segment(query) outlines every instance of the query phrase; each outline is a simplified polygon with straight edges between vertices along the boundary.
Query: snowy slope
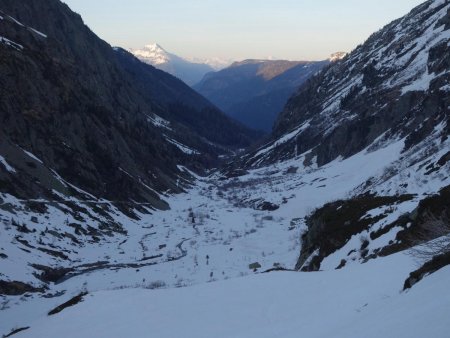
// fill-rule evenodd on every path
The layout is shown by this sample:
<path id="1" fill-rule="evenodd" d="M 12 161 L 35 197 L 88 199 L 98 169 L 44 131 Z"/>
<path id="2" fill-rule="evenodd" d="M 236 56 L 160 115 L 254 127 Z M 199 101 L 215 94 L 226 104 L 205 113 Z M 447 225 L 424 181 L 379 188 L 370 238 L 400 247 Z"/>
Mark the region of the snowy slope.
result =
<path id="1" fill-rule="evenodd" d="M 339 160 L 322 167 L 303 167 L 303 157 L 248 172 L 245 176 L 220 181 L 217 173 L 206 180 L 201 178 L 186 194 L 162 197 L 171 205 L 171 210 L 155 212 L 151 215 L 137 213 L 139 220 L 134 220 L 121 213 L 106 201 L 109 216 L 127 232 L 110 236 L 98 236 L 100 241 L 93 241 L 91 235 L 76 232 L 77 225 L 85 229 L 84 223 L 49 205 L 49 213 L 42 215 L 31 213 L 24 208 L 11 212 L 1 211 L 5 227 L 0 238 L 0 252 L 8 256 L 2 260 L 2 279 L 22 281 L 36 286 L 45 285 L 49 288 L 44 294 L 27 294 L 27 297 L 3 296 L 0 331 L 5 333 L 14 327 L 30 326 L 31 322 L 45 316 L 48 311 L 84 290 L 91 292 L 136 287 L 150 288 L 159 287 L 168 288 L 202 284 L 214 281 L 232 279 L 274 268 L 294 269 L 300 250 L 300 235 L 306 230 L 305 218 L 311 211 L 327 202 L 348 197 L 360 192 L 366 181 L 380 182 L 375 186 L 381 190 L 392 190 L 401 178 L 413 174 L 420 175 L 420 170 L 407 167 L 388 179 L 385 171 L 392 172 L 387 165 L 398 166 L 397 159 L 403 146 L 403 139 L 374 151 L 364 151 L 346 160 Z M 450 177 L 444 178 L 437 172 L 428 177 L 428 181 L 417 186 L 411 185 L 408 191 L 419 194 L 413 199 L 390 207 L 390 217 L 395 218 L 414 209 L 423 197 L 438 191 L 442 184 L 450 184 Z M 336 278 L 332 273 L 343 257 L 350 259 L 344 271 L 353 271 L 363 259 L 359 256 L 360 237 L 359 233 L 343 249 L 325 258 L 321 268 L 330 272 L 329 284 Z M 35 277 L 41 272 L 28 264 L 39 264 L 55 267 L 72 267 L 54 282 L 43 283 Z M 402 274 L 395 277 L 396 292 L 400 289 L 409 272 L 415 269 L 413 264 L 395 260 Z M 370 251 L 382 247 L 397 234 L 398 229 L 394 228 L 382 237 L 370 244 Z M 96 216 L 95 206 L 101 206 L 101 201 L 72 201 Z M 10 222 L 11 218 L 26 225 L 30 232 L 21 234 Z M 37 249 L 46 248 L 64 253 L 68 258 L 55 257 Z M 261 210 L 265 201 L 277 206 L 276 210 Z M 74 242 L 68 237 L 59 237 L 55 235 L 65 232 L 71 234 L 81 243 Z M 4 202 L 21 205 L 11 197 L 3 195 Z M 86 223 L 94 225 L 96 220 L 83 213 Z M 354 256 L 347 258 L 347 252 L 356 249 Z M 37 219 L 37 223 L 31 221 L 33 214 Z M 255 271 L 253 263 L 258 263 Z M 292 171 L 296 166 L 298 173 Z"/>
<path id="2" fill-rule="evenodd" d="M 143 49 L 132 50 L 133 54 L 137 57 L 141 59 L 145 59 L 149 63 L 155 66 L 166 63 L 170 61 L 170 56 L 162 47 L 155 43 L 156 44 L 150 44 L 146 45 Z"/>
<path id="3" fill-rule="evenodd" d="M 94 335 L 99 338 L 126 337 L 185 337 L 189 338 L 214 337 L 301 337 L 316 338 L 339 337 L 351 338 L 372 337 L 401 338 L 422 337 L 447 338 L 450 324 L 447 320 L 450 306 L 450 296 L 447 290 L 450 277 L 450 268 L 444 269 L 424 281 L 410 292 L 400 292 L 402 286 L 397 282 L 405 276 L 411 264 L 405 256 L 397 255 L 388 258 L 355 267 L 347 271 L 322 272 L 309 274 L 281 272 L 178 289 L 156 290 L 133 289 L 129 290 L 96 292 L 85 297 L 83 302 L 51 317 L 42 318 L 32 323 L 30 329 L 19 333 L 16 337 L 86 337 Z"/>
<path id="4" fill-rule="evenodd" d="M 449 185 L 449 146 L 450 124 L 449 117 L 450 97 L 446 89 L 450 79 L 448 58 L 450 33 L 449 17 L 450 1 L 435 0 L 426 2 L 371 36 L 367 42 L 357 48 L 342 60 L 329 67 L 313 78 L 292 97 L 279 118 L 271 140 L 266 144 L 244 156 L 222 171 L 226 177 L 233 176 L 236 168 L 265 171 L 267 167 L 284 167 L 284 173 L 293 172 L 302 178 L 312 167 L 324 172 L 315 186 L 327 192 L 330 178 L 334 174 L 327 169 L 338 169 L 341 163 L 349 163 L 363 154 L 367 156 L 365 166 L 347 167 L 347 174 L 355 177 L 379 167 L 381 171 L 361 182 L 355 189 L 345 195 L 334 195 L 336 190 L 331 191 L 335 204 L 312 210 L 309 220 L 305 219 L 309 231 L 303 236 L 301 254 L 297 268 L 311 269 L 336 268 L 355 261 L 363 261 L 412 245 L 404 237 L 410 231 L 407 224 L 420 228 L 415 222 L 415 214 L 420 201 L 425 201 L 429 194 L 435 194 Z M 340 240 L 323 241 L 311 234 L 323 231 L 320 218 L 336 207 L 358 208 L 359 203 L 366 203 L 367 211 L 358 219 L 352 219 L 350 214 L 342 216 L 339 233 Z M 381 148 L 388 152 L 374 161 L 370 157 L 376 158 Z M 314 198 L 315 194 L 305 194 L 305 199 Z M 445 214 L 449 207 L 447 203 L 441 212 Z M 347 224 L 354 230 L 344 230 Z M 384 199 L 385 205 L 376 205 Z"/>
<path id="5" fill-rule="evenodd" d="M 393 22 L 374 34 L 362 45 L 358 47 L 339 62 L 327 68 L 299 90 L 289 101 L 276 124 L 271 142 L 255 153 L 247 161 L 250 166 L 276 162 L 311 150 L 311 157 L 317 156 L 318 165 L 325 164 L 341 156 L 348 157 L 362 150 L 381 136 L 387 139 L 394 139 L 400 137 L 409 137 L 408 146 L 418 143 L 440 123 L 447 123 L 450 98 L 446 89 L 450 79 L 450 71 L 448 63 L 450 28 L 448 23 L 450 5 L 449 1 L 433 0 L 420 5 L 404 17 Z M 280 143 L 289 134 L 294 137 Z"/>

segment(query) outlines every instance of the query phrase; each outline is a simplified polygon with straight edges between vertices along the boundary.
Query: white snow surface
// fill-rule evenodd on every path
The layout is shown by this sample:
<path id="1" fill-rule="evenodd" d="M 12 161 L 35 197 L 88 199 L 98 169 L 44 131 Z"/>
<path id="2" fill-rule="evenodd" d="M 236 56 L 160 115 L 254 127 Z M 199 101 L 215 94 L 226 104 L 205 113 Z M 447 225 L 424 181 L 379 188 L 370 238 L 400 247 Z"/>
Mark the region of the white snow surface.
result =
<path id="1" fill-rule="evenodd" d="M 20 51 L 21 50 L 23 49 L 23 46 L 11 40 L 4 37 L 0 36 L 0 43 L 2 43 L 15 49 Z"/>
<path id="2" fill-rule="evenodd" d="M 47 35 L 33 28 L 29 27 L 28 29 L 31 31 L 44 38 L 47 38 Z"/>
<path id="3" fill-rule="evenodd" d="M 156 43 L 152 43 L 154 44 L 149 44 L 145 46 L 141 49 L 132 49 L 130 50 L 136 57 L 144 59 L 153 65 L 158 65 L 170 62 L 170 54 L 159 45 Z"/>
<path id="4" fill-rule="evenodd" d="M 147 115 L 147 120 L 155 126 L 158 127 L 163 128 L 168 130 L 172 130 L 170 126 L 170 122 L 159 116 L 155 114 L 151 114 L 153 115 Z"/>
<path id="5" fill-rule="evenodd" d="M 428 149 L 410 149 L 412 154 L 402 154 L 403 140 L 392 141 L 380 147 L 371 147 L 345 160 L 336 160 L 323 167 L 303 167 L 304 155 L 288 161 L 252 170 L 245 176 L 221 181 L 214 175 L 208 178 L 200 178 L 188 193 L 166 197 L 171 209 L 167 211 L 154 211 L 150 214 L 138 214 L 141 220 L 133 220 L 123 214 L 109 202 L 100 200 L 84 201 L 71 200 L 87 210 L 78 214 L 86 220 L 81 222 L 63 211 L 68 207 L 48 205 L 48 214 L 35 214 L 38 223 L 30 221 L 30 213 L 25 207 L 11 212 L 1 208 L 0 218 L 3 223 L 0 239 L 0 252 L 9 257 L 0 260 L 2 279 L 23 281 L 39 286 L 30 263 L 52 266 L 74 266 L 77 275 L 51 287 L 52 298 L 44 298 L 38 294 L 21 297 L 0 297 L 0 333 L 8 333 L 13 327 L 32 326 L 20 335 L 37 337 L 48 328 L 48 338 L 62 333 L 52 322 L 57 319 L 64 328 L 87 324 L 90 317 L 107 315 L 116 318 L 119 310 L 114 304 L 122 304 L 124 320 L 110 320 L 111 331 L 93 324 L 99 338 L 107 334 L 119 336 L 126 329 L 142 337 L 143 324 L 136 324 L 135 319 L 145 315 L 159 323 L 157 337 L 169 337 L 180 330 L 185 330 L 184 337 L 206 337 L 210 332 L 206 327 L 184 326 L 201 320 L 214 326 L 225 337 L 277 336 L 288 337 L 301 327 L 291 327 L 292 331 L 284 332 L 278 318 L 291 318 L 289 313 L 300 313 L 302 319 L 307 310 L 319 314 L 334 306 L 346 306 L 339 321 L 326 322 L 328 328 L 350 333 L 341 337 L 352 337 L 353 328 L 344 325 L 358 319 L 366 321 L 368 331 L 372 329 L 378 317 L 358 315 L 359 308 L 366 314 L 364 304 L 378 304 L 379 297 L 353 298 L 355 285 L 346 289 L 330 289 L 341 279 L 352 280 L 363 288 L 362 294 L 373 292 L 395 298 L 392 316 L 411 306 L 413 298 L 399 292 L 408 273 L 415 269 L 414 263 L 402 255 L 374 261 L 361 266 L 359 256 L 346 257 L 348 251 L 360 248 L 360 238 L 368 233 L 355 236 L 344 248 L 324 259 L 321 273 L 310 274 L 285 274 L 267 275 L 258 273 L 276 266 L 294 268 L 300 249 L 300 235 L 305 229 L 304 217 L 325 203 L 371 190 L 381 194 L 414 193 L 418 196 L 410 201 L 392 206 L 389 215 L 373 226 L 378 229 L 402 214 L 415 208 L 420 199 L 450 183 L 448 163 L 444 169 L 425 176 L 426 169 L 421 163 L 437 161 L 450 148 L 450 141 L 436 142 L 437 133 L 430 136 Z M 110 206 L 110 215 L 128 231 L 127 235 L 115 235 L 94 243 L 87 235 L 80 247 L 67 238 L 58 238 L 50 234 L 42 236 L 41 232 L 46 228 L 62 233 L 76 233 L 64 224 L 69 223 L 98 227 L 98 221 L 88 214 L 95 214 L 94 205 Z M 87 290 L 94 295 L 81 304 L 47 319 L 48 311 L 82 291 Z M 219 303 L 234 299 L 232 295 L 242 289 L 254 289 L 256 293 L 246 300 L 247 305 L 235 301 L 237 313 L 229 309 L 230 303 Z M 68 261 L 22 245 L 23 240 L 36 247 L 62 248 Z M 369 244 L 369 249 L 373 251 L 391 240 L 400 229 L 394 228 L 385 235 Z M 272 212 L 253 209 L 255 199 L 277 203 L 281 208 Z M 388 317 L 391 301 L 386 298 L 384 305 L 374 305 L 369 312 Z M 8 225 L 11 218 L 27 225 L 31 233 L 18 233 Z M 3 193 L 0 200 L 2 204 L 21 205 L 25 202 Z M 217 326 L 220 317 L 217 312 L 230 313 L 230 325 Z M 208 293 L 217 295 L 219 302 L 191 303 L 192 299 L 208 299 Z M 104 267 L 89 271 L 80 264 L 107 262 Z M 259 311 L 262 300 L 272 310 L 265 318 Z M 332 316 L 305 317 L 312 325 Z M 147 300 L 128 308 L 129 296 Z M 345 268 L 338 271 L 334 270 L 344 256 L 349 260 Z M 273 332 L 263 328 L 268 318 L 272 318 Z M 163 287 L 168 290 L 149 291 L 139 288 Z M 319 297 L 316 304 L 301 291 Z M 278 309 L 287 307 L 282 317 L 274 317 Z M 257 262 L 262 266 L 255 272 L 248 265 Z M 298 291 L 300 297 L 293 303 L 287 303 Z M 376 216 L 386 210 L 374 209 L 369 213 Z M 319 330 L 310 337 L 324 337 L 324 332 Z M 287 170 L 295 165 L 299 172 L 288 174 Z M 366 276 L 378 276 L 366 286 Z M 172 290 L 172 287 L 195 286 L 184 289 Z M 363 188 L 369 178 L 374 185 Z M 429 308 L 441 309 L 435 301 Z M 158 308 L 143 309 L 144 303 Z M 402 182 L 418 182 L 404 187 Z M 73 324 L 65 316 L 72 313 Z M 435 321 L 448 328 L 438 317 Z M 349 298 L 348 304 L 338 297 Z M 255 273 L 255 277 L 240 279 Z M 114 312 L 101 313 L 106 308 Z M 321 289 L 310 289 L 321 284 Z M 189 302 L 192 311 L 186 311 Z M 120 291 L 125 288 L 140 289 Z M 175 303 L 175 297 L 183 297 Z M 84 314 L 93 311 L 89 317 Z M 74 338 L 78 333 L 70 333 Z"/>
<path id="6" fill-rule="evenodd" d="M 171 138 L 166 135 L 164 135 L 167 141 L 172 144 L 174 145 L 184 153 L 190 155 L 194 155 L 199 154 L 201 153 Z"/>
<path id="7" fill-rule="evenodd" d="M 47 38 L 47 35 L 31 27 L 26 26 L 15 18 L 11 16 L 8 15 L 6 18 L 15 24 L 19 25 L 21 27 L 25 28 L 34 33 L 40 36 L 40 37 Z M 0 20 L 3 20 L 6 19 L 2 16 L 0 16 Z"/>
<path id="8" fill-rule="evenodd" d="M 385 45 L 373 54 L 372 60 L 378 62 L 377 68 L 389 68 L 401 70 L 396 75 L 386 87 L 403 86 L 402 91 L 403 94 L 409 91 L 424 91 L 428 90 L 430 82 L 437 77 L 444 74 L 429 74 L 427 64 L 430 50 L 437 45 L 450 39 L 450 30 L 445 30 L 444 24 L 438 25 L 439 20 L 445 16 L 450 7 L 449 3 L 441 9 L 428 18 L 420 29 L 423 30 L 419 38 L 405 42 L 409 32 L 404 29 L 416 29 L 416 25 L 415 21 L 417 17 L 407 17 L 399 22 L 395 28 L 397 35 L 389 44 Z M 395 46 L 400 43 L 407 43 L 402 49 L 408 52 L 399 57 L 392 46 Z M 434 9 L 449 1 L 431 1 L 427 11 Z M 426 15 L 425 11 L 422 15 Z"/>
<path id="9" fill-rule="evenodd" d="M 16 173 L 16 170 L 8 163 L 4 157 L 0 155 L 0 162 L 5 168 L 8 172 L 12 173 Z"/>
<path id="10" fill-rule="evenodd" d="M 16 24 L 22 27 L 25 27 L 25 25 L 24 25 L 16 19 L 15 18 L 11 16 L 7 16 L 7 18 L 14 22 Z"/>
<path id="11" fill-rule="evenodd" d="M 25 153 L 30 157 L 40 163 L 43 164 L 42 160 L 40 159 L 32 153 L 23 149 L 22 149 L 24 152 Z"/>
<path id="12" fill-rule="evenodd" d="M 406 256 L 400 254 L 340 271 L 308 273 L 279 272 L 178 289 L 156 290 L 132 289 L 128 290 L 96 292 L 85 297 L 83 302 L 56 315 L 42 318 L 32 323 L 30 329 L 19 333 L 17 337 L 77 338 L 94 336 L 98 338 L 130 337 L 187 338 L 233 337 L 260 338 L 290 337 L 327 338 L 331 337 L 354 338 L 405 338 L 422 337 L 447 338 L 450 327 L 448 319 L 450 308 L 450 294 L 447 289 L 450 278 L 450 267 L 445 268 L 421 282 L 409 292 L 401 292 L 401 281 L 413 266 Z"/>

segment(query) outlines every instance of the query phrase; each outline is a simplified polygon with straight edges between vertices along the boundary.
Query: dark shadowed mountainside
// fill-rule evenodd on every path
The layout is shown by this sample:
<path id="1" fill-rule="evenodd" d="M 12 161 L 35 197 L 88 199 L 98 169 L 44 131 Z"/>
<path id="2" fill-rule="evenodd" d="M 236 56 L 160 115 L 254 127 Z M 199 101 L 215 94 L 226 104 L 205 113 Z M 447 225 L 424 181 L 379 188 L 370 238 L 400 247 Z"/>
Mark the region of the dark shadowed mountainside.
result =
<path id="1" fill-rule="evenodd" d="M 13 173 L 0 166 L 0 189 L 21 198 L 56 198 L 55 193 L 93 198 L 103 198 L 113 201 L 134 201 L 158 207 L 168 207 L 160 199 L 159 193 L 181 191 L 180 177 L 186 176 L 180 169 L 180 165 L 197 170 L 216 164 L 218 155 L 249 145 L 258 134 L 229 119 L 214 106 L 179 80 L 150 66 L 141 63 L 129 53 L 119 49 L 115 50 L 89 30 L 80 17 L 58 0 L 30 0 L 24 1 L 0 0 L 0 86 L 1 154 L 17 171 Z"/>
<path id="2" fill-rule="evenodd" d="M 200 83 L 194 86 L 196 90 L 214 103 L 230 116 L 252 128 L 270 132 L 277 116 L 282 110 L 288 99 L 302 83 L 329 63 L 329 61 L 311 62 L 302 61 L 266 60 L 246 60 L 241 62 L 236 62 L 229 67 L 218 72 L 207 74 Z"/>

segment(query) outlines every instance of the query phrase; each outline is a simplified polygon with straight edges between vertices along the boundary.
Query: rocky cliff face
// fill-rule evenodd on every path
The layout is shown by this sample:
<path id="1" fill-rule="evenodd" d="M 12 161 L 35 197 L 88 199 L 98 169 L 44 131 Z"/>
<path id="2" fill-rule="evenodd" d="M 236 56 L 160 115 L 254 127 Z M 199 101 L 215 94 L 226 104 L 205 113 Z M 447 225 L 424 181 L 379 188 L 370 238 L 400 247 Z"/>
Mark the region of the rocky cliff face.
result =
<path id="1" fill-rule="evenodd" d="M 308 159 L 322 165 L 340 157 L 348 157 L 362 150 L 379 138 L 385 139 L 406 138 L 406 149 L 422 141 L 439 125 L 444 125 L 444 134 L 448 133 L 449 91 L 450 68 L 448 42 L 450 37 L 449 14 L 449 1 L 429 1 L 416 8 L 405 17 L 393 22 L 374 34 L 362 45 L 358 47 L 341 61 L 329 66 L 319 74 L 311 79 L 291 98 L 275 124 L 271 151 L 265 152 L 263 156 L 255 156 L 251 163 L 270 163 L 278 160 L 292 157 L 310 151 Z"/>
<path id="2" fill-rule="evenodd" d="M 216 108 L 180 81 L 150 66 L 144 65 L 128 53 L 114 49 L 91 32 L 78 15 L 74 13 L 64 4 L 56 0 L 46 1 L 42 0 L 24 1 L 1 0 L 0 5 L 0 130 L 1 137 L 0 154 L 7 165 L 0 165 L 0 190 L 22 199 L 39 198 L 55 200 L 58 194 L 86 199 L 103 198 L 111 201 L 143 203 L 150 207 L 166 208 L 166 204 L 161 199 L 161 192 L 181 192 L 183 175 L 179 164 L 198 170 L 213 164 L 217 155 L 249 144 L 255 134 L 230 120 Z"/>
<path id="3" fill-rule="evenodd" d="M 243 168 L 250 170 L 263 170 L 267 166 L 288 168 L 285 173 L 298 175 L 300 187 L 307 186 L 304 178 L 312 172 L 328 173 L 318 177 L 318 182 L 326 182 L 334 171 L 339 178 L 339 168 L 347 163 L 355 163 L 354 167 L 346 168 L 347 177 L 356 177 L 380 165 L 385 169 L 367 179 L 343 199 L 329 203 L 313 211 L 304 220 L 305 227 L 297 269 L 309 270 L 340 268 L 354 261 L 364 261 L 409 248 L 419 242 L 436 238 L 430 233 L 420 239 L 418 234 L 428 227 L 436 227 L 447 222 L 450 205 L 446 198 L 450 174 L 449 140 L 450 128 L 450 1 L 437 0 L 426 2 L 412 10 L 408 15 L 389 24 L 340 61 L 329 66 L 308 81 L 289 101 L 276 123 L 271 141 L 234 162 L 223 172 L 230 176 L 245 175 Z M 375 160 L 369 159 L 379 151 L 385 151 L 384 155 Z M 327 185 L 318 183 L 317 189 L 325 189 Z"/>

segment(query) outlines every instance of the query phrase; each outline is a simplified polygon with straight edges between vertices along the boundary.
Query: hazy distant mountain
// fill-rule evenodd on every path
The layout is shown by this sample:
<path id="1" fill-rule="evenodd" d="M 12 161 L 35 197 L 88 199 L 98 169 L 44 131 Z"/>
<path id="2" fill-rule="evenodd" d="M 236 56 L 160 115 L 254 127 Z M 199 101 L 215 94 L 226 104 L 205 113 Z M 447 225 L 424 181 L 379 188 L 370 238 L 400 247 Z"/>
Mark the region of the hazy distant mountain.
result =
<path id="1" fill-rule="evenodd" d="M 202 63 L 192 62 L 168 52 L 157 43 L 144 46 L 142 49 L 132 49 L 129 51 L 142 61 L 164 71 L 165 71 L 179 78 L 187 84 L 191 86 L 197 83 L 202 79 L 204 75 L 217 69 L 218 61 L 211 60 L 210 62 L 216 66 L 213 67 L 206 63 Z"/>
<path id="2" fill-rule="evenodd" d="M 218 72 L 206 74 L 202 81 L 193 88 L 209 99 L 229 115 L 248 126 L 257 129 L 270 132 L 273 124 L 278 114 L 282 110 L 288 99 L 302 83 L 330 62 L 328 60 L 319 62 L 272 60 L 246 60 L 239 62 L 235 62 L 229 67 Z"/>
<path id="3" fill-rule="evenodd" d="M 206 58 L 202 58 L 194 57 L 192 58 L 186 58 L 186 60 L 193 63 L 210 65 L 208 66 L 212 67 L 215 71 L 217 71 L 221 70 L 229 66 L 233 63 L 233 59 L 224 59 L 216 57 Z"/>

